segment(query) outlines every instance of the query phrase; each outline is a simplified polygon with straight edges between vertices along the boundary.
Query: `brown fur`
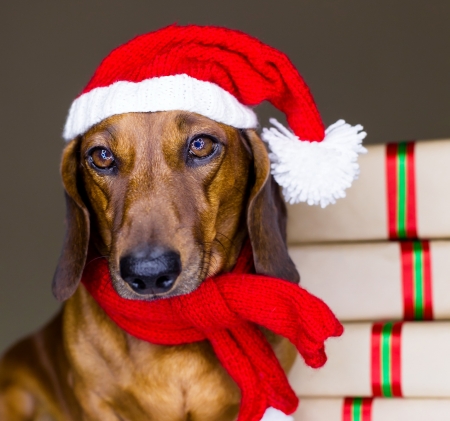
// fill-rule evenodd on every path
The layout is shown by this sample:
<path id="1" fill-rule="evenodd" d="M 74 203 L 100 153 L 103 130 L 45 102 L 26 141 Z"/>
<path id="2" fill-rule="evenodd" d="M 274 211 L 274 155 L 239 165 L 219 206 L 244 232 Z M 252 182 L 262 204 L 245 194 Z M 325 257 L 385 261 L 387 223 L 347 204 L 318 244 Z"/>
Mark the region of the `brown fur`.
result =
<path id="1" fill-rule="evenodd" d="M 154 420 L 161 421 L 230 421 L 236 418 L 240 396 L 239 390 L 217 360 L 208 342 L 173 347 L 153 345 L 130 336 L 115 325 L 103 312 L 83 287 L 78 287 L 89 245 L 107 257 L 114 286 L 119 294 L 126 298 L 152 300 L 159 297 L 138 295 L 120 278 L 119 261 L 122 256 L 142 244 L 154 244 L 177 250 L 181 257 L 182 271 L 173 288 L 165 296 L 184 294 L 195 290 L 205 277 L 232 269 L 245 238 L 249 235 L 254 251 L 255 266 L 258 272 L 298 282 L 298 274 L 287 253 L 285 241 L 285 208 L 270 174 L 267 153 L 255 131 L 240 131 L 195 114 L 174 111 L 157 113 L 134 113 L 111 117 L 94 127 L 85 135 L 70 142 L 63 153 L 62 174 L 66 192 L 67 214 L 67 233 L 53 283 L 54 294 L 61 300 L 67 300 L 58 316 L 44 329 L 13 347 L 0 362 L 0 419 L 7 421 L 93 420 L 114 421 Z M 187 164 L 186 149 L 187 140 L 198 134 L 209 134 L 219 140 L 220 149 L 213 159 L 202 165 Z M 87 152 L 94 146 L 108 147 L 115 155 L 120 171 L 112 176 L 101 176 L 86 161 Z M 285 370 L 290 369 L 295 353 L 287 341 L 266 332 Z"/>

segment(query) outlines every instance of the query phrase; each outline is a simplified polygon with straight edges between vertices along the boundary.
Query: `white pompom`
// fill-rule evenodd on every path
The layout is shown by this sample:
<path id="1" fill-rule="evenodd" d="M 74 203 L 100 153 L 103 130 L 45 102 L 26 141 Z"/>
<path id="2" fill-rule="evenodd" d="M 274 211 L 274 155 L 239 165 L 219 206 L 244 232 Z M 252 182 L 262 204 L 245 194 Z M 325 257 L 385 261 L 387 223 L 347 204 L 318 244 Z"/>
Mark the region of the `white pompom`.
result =
<path id="1" fill-rule="evenodd" d="M 368 152 L 362 145 L 362 141 L 366 136 L 361 125 L 351 126 L 343 120 L 338 121 L 326 129 L 324 139 L 320 142 L 313 142 L 301 140 L 275 119 L 270 119 L 271 124 L 275 126 L 269 129 L 263 128 L 262 139 L 268 144 L 273 176 L 278 184 L 282 187 L 285 200 L 289 203 L 305 202 L 311 205 L 319 204 L 323 207 L 335 202 L 337 198 L 345 197 L 345 191 L 359 175 L 359 167 L 357 160 L 358 154 Z"/>
<path id="2" fill-rule="evenodd" d="M 261 421 L 294 421 L 293 417 L 285 414 L 281 411 L 271 407 L 266 410 L 266 411 Z"/>

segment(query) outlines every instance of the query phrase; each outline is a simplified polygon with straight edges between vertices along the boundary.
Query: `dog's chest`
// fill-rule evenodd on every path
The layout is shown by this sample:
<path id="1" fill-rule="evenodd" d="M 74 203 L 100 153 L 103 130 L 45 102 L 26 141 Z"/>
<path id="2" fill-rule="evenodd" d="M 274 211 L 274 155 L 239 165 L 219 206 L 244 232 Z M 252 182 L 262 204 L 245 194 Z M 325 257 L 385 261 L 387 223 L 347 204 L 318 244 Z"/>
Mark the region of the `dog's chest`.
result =
<path id="1" fill-rule="evenodd" d="M 70 338 L 66 336 L 66 344 L 72 368 L 71 382 L 77 398 L 89 418 L 93 420 L 113 420 L 130 421 L 145 419 L 154 419 L 160 421 L 196 420 L 203 421 L 231 421 L 235 419 L 239 408 L 240 391 L 218 361 L 209 343 L 203 342 L 180 346 L 158 346 L 137 339 L 123 332 L 90 302 L 89 309 L 85 307 L 89 297 L 80 296 L 78 305 L 67 304 L 65 312 L 66 324 L 73 325 L 76 310 L 76 330 L 71 330 Z M 80 319 L 79 304 L 83 304 L 84 310 Z"/>

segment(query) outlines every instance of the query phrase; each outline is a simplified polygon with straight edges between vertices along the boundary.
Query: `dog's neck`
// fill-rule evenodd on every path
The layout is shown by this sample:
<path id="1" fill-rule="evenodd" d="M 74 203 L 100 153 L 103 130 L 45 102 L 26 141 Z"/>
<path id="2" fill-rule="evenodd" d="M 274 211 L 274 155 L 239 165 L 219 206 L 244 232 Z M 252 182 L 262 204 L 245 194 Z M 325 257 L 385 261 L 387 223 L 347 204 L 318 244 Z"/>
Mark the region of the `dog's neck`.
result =
<path id="1" fill-rule="evenodd" d="M 197 290 L 187 295 L 150 302 L 124 299 L 117 294 L 112 286 L 106 261 L 102 259 L 95 259 L 86 266 L 83 278 L 83 284 L 109 317 L 126 332 L 147 342 L 163 345 L 178 345 L 197 342 L 208 339 L 222 364 L 242 390 L 241 416 L 243 420 L 259 421 L 268 407 L 275 407 L 287 414 L 294 412 L 298 401 L 276 357 L 257 325 L 264 326 L 287 337 L 302 352 L 307 364 L 316 367 L 326 362 L 322 343 L 327 336 L 340 334 L 341 327 L 327 307 L 321 302 L 294 284 L 275 278 L 248 274 L 253 259 L 249 242 L 242 252 L 233 273 L 206 279 Z M 307 339 L 298 336 L 297 331 L 308 331 Z"/>

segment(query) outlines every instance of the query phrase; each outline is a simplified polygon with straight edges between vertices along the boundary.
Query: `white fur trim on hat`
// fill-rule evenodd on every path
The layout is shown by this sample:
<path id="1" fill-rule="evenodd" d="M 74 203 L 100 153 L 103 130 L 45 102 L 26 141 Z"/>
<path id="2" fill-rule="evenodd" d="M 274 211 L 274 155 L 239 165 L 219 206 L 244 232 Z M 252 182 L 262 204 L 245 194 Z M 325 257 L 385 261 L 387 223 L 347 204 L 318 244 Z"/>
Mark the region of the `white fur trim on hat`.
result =
<path id="1" fill-rule="evenodd" d="M 150 112 L 176 110 L 183 110 L 197 113 L 222 123 L 238 128 L 256 128 L 258 123 L 256 115 L 252 109 L 242 104 L 231 94 L 214 83 L 199 80 L 184 74 L 167 76 L 148 79 L 138 82 L 118 81 L 106 87 L 96 88 L 80 96 L 72 103 L 63 133 L 63 138 L 67 141 L 85 132 L 94 125 L 111 116 L 131 112 Z"/>
<path id="2" fill-rule="evenodd" d="M 294 417 L 284 414 L 283 412 L 272 407 L 271 407 L 266 410 L 266 411 L 261 421 L 294 421 Z"/>
<path id="3" fill-rule="evenodd" d="M 352 182 L 359 175 L 359 166 L 357 162 L 358 154 L 367 152 L 361 144 L 366 135 L 361 125 L 351 126 L 343 120 L 338 121 L 326 129 L 324 139 L 320 142 L 311 142 L 307 140 L 301 140 L 294 134 L 274 119 L 269 120 L 275 127 L 263 129 L 262 138 L 268 145 L 270 151 L 269 156 L 271 160 L 272 173 L 278 184 L 282 187 L 285 200 L 290 203 L 306 202 L 311 205 L 319 204 L 323 207 L 335 202 L 338 198 L 345 197 L 345 189 L 351 186 Z"/>

